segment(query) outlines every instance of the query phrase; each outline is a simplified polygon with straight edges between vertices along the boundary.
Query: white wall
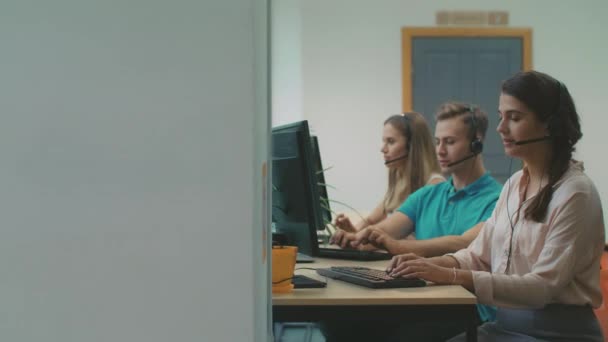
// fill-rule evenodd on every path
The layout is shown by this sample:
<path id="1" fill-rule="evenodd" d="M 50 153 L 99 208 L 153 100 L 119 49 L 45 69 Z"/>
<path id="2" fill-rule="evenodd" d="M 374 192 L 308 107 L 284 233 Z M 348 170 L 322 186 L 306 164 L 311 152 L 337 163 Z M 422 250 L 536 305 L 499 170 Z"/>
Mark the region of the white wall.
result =
<path id="1" fill-rule="evenodd" d="M 584 137 L 578 145 L 579 153 L 578 157 L 585 161 L 588 172 L 597 184 L 608 209 L 608 165 L 602 148 L 605 128 L 608 124 L 603 98 L 608 71 L 608 64 L 605 60 L 608 50 L 604 35 L 608 27 L 604 17 L 608 9 L 608 2 L 601 0 L 590 0 L 581 2 L 541 0 L 532 2 L 523 0 L 505 1 L 492 0 L 428 1 L 381 0 L 377 1 L 353 0 L 299 0 L 301 15 L 301 37 L 293 37 L 301 42 L 302 111 L 319 137 L 325 164 L 335 166 L 326 174 L 327 182 L 339 189 L 330 192 L 330 197 L 342 200 L 364 210 L 376 205 L 386 188 L 386 174 L 379 151 L 383 119 L 402 110 L 400 29 L 404 26 L 434 26 L 435 12 L 439 10 L 505 10 L 510 12 L 510 27 L 531 27 L 533 31 L 533 67 L 548 73 L 563 81 L 573 94 L 581 115 Z M 491 116 L 495 109 L 488 109 Z"/>
<path id="2" fill-rule="evenodd" d="M 44 0 L 3 0 L 0 5 L 0 118 L 0 155 L 3 161 L 0 170 L 0 275 L 0 331 L 5 341 L 265 341 L 268 337 L 268 271 L 263 259 L 263 188 L 268 186 L 260 171 L 267 154 L 268 119 L 266 97 L 265 0 L 209 1 L 112 0 L 108 1 Z"/>
<path id="3" fill-rule="evenodd" d="M 302 104 L 302 65 L 301 55 L 302 51 L 301 36 L 301 12 L 299 0 L 277 0 L 272 2 L 271 23 L 271 52 L 272 76 L 271 80 L 272 102 L 272 125 L 276 126 L 304 119 Z"/>

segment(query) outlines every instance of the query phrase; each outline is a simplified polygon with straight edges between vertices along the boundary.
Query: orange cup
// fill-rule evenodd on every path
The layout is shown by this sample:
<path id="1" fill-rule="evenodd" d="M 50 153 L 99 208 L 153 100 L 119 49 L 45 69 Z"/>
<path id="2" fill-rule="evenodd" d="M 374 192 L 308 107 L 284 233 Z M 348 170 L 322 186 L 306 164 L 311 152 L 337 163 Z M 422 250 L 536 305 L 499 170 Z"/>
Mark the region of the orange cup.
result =
<path id="1" fill-rule="evenodd" d="M 291 279 L 293 276 L 296 262 L 297 252 L 297 247 L 293 246 L 272 246 L 272 293 L 290 293 L 293 289 L 293 285 Z"/>

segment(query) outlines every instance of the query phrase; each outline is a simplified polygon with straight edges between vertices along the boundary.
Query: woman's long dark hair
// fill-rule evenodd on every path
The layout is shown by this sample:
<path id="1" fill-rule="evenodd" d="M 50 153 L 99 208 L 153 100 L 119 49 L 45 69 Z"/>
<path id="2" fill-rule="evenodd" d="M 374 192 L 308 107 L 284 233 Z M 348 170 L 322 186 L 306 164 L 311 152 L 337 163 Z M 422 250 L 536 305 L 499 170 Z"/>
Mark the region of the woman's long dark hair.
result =
<path id="1" fill-rule="evenodd" d="M 553 195 L 553 186 L 564 174 L 567 170 L 574 150 L 574 146 L 582 136 L 578 114 L 573 100 L 565 85 L 547 74 L 535 71 L 527 71 L 518 73 L 502 83 L 502 93 L 512 96 L 522 102 L 536 115 L 539 120 L 547 125 L 550 137 L 551 151 L 551 158 L 548 168 L 549 181 L 547 185 L 542 188 L 536 197 L 526 209 L 525 218 L 539 222 L 543 221 L 546 215 L 548 205 Z"/>

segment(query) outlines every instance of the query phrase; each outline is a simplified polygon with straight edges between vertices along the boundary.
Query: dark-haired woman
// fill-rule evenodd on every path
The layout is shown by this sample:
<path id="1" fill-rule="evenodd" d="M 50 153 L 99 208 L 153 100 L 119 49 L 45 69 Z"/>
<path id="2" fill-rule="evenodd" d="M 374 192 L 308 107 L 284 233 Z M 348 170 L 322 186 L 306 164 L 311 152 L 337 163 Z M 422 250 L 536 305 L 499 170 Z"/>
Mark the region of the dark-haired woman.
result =
<path id="1" fill-rule="evenodd" d="M 459 284 L 475 293 L 480 303 L 498 306 L 496 322 L 483 324 L 478 331 L 480 341 L 603 341 L 602 333 L 592 309 L 600 305 L 602 300 L 599 284 L 600 259 L 604 244 L 604 225 L 599 195 L 593 183 L 584 172 L 582 163 L 572 160 L 573 147 L 581 137 L 579 118 L 573 101 L 565 85 L 548 75 L 538 72 L 530 71 L 517 74 L 503 83 L 499 103 L 500 122 L 497 129 L 502 139 L 506 154 L 523 160 L 525 167 L 512 176 L 505 185 L 492 215 L 469 247 L 456 253 L 429 259 L 420 258 L 412 254 L 395 256 L 388 269 L 394 275 L 419 277 L 441 284 Z M 464 336 L 457 336 L 454 341 L 464 340 Z"/>

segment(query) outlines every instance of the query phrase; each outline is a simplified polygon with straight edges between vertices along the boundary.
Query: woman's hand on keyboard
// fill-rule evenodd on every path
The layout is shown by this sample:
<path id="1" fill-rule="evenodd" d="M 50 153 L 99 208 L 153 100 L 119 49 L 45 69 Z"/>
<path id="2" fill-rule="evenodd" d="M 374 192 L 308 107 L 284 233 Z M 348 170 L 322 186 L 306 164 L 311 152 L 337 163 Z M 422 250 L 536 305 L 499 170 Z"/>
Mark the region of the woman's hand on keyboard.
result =
<path id="1" fill-rule="evenodd" d="M 394 256 L 387 270 L 387 273 L 394 277 L 402 276 L 408 278 L 419 278 L 439 284 L 453 284 L 453 269 L 439 266 L 434 263 L 427 258 L 423 258 L 411 253 L 399 255 Z"/>
<path id="2" fill-rule="evenodd" d="M 422 259 L 424 257 L 421 257 L 415 254 L 411 253 L 405 253 L 407 254 L 402 254 L 393 256 L 386 270 L 386 272 L 390 274 L 393 273 L 398 267 L 400 271 L 401 270 L 403 266 L 402 266 L 404 262 L 412 260 Z"/>
<path id="3" fill-rule="evenodd" d="M 336 216 L 336 217 L 333 224 L 342 230 L 349 233 L 355 233 L 358 231 L 351 221 L 345 214 L 341 213 Z"/>

